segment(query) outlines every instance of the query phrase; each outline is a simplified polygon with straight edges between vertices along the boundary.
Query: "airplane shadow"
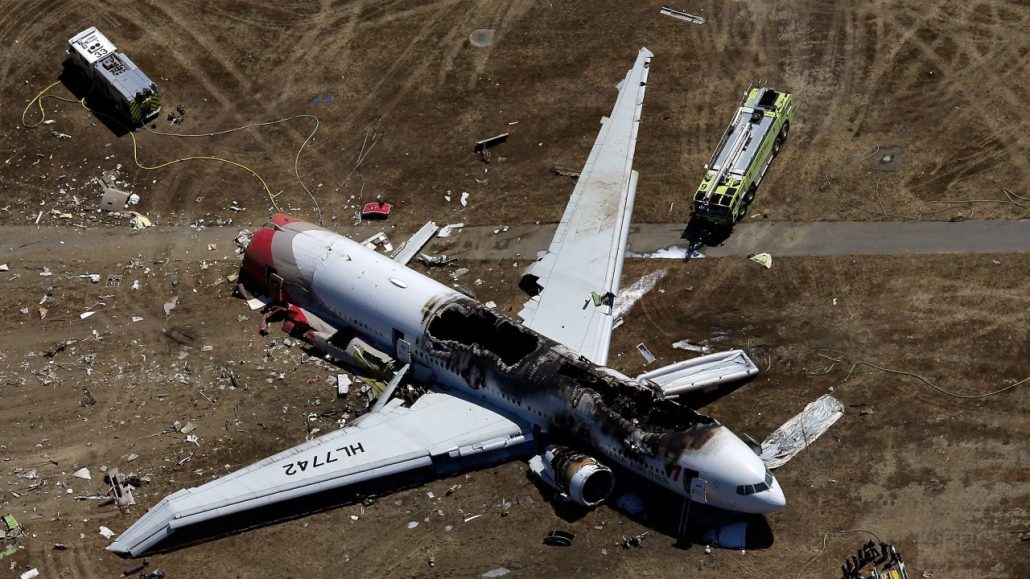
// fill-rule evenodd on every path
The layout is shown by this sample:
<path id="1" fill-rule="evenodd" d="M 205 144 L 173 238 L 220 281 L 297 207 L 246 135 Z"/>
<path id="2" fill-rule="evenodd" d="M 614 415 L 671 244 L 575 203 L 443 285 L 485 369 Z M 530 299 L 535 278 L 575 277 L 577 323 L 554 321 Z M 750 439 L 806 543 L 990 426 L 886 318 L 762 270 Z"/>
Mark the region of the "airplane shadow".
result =
<path id="1" fill-rule="evenodd" d="M 637 523 L 675 540 L 674 546 L 686 550 L 695 545 L 731 548 L 762 549 L 770 548 L 775 541 L 772 531 L 764 515 L 737 513 L 698 503 L 690 504 L 687 499 L 630 472 L 623 471 L 618 473 L 616 487 L 607 505 Z M 741 523 L 745 524 L 742 544 L 721 544 L 720 541 L 727 541 L 727 534 L 719 532 L 724 529 L 732 529 Z M 632 496 L 632 501 L 623 498 Z"/>

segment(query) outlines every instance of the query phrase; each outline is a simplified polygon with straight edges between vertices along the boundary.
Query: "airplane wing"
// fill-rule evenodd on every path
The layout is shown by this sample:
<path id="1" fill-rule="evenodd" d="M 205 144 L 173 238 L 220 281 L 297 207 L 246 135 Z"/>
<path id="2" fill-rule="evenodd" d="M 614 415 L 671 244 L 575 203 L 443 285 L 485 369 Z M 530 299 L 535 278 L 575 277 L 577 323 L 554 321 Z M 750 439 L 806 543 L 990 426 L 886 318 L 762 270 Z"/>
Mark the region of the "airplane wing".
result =
<path id="1" fill-rule="evenodd" d="M 613 325 L 612 302 L 618 290 L 637 181 L 632 165 L 641 111 L 652 53 L 642 47 L 633 67 L 619 86 L 617 101 L 610 117 L 602 118 L 602 126 L 549 248 L 526 272 L 519 285 L 534 295 L 519 313 L 526 326 L 571 348 L 597 364 L 606 364 Z"/>
<path id="2" fill-rule="evenodd" d="M 528 429 L 491 410 L 450 394 L 431 392 L 422 396 L 408 409 L 398 399 L 393 400 L 379 412 L 366 414 L 353 425 L 297 446 L 201 486 L 182 490 L 163 499 L 107 547 L 110 551 L 136 556 L 146 551 L 178 530 L 280 502 L 343 488 L 362 482 L 420 470 L 442 475 L 476 464 L 496 463 L 528 451 L 532 437 Z"/>

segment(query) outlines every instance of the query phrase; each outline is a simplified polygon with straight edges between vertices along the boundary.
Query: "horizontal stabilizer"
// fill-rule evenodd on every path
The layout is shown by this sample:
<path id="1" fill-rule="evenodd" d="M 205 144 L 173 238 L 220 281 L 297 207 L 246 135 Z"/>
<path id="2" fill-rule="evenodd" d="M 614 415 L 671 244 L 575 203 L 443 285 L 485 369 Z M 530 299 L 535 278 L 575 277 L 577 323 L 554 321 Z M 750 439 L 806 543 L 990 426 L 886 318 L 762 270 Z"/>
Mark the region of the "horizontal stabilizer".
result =
<path id="1" fill-rule="evenodd" d="M 710 390 L 722 384 L 744 379 L 758 373 L 758 368 L 742 350 L 733 350 L 699 357 L 669 365 L 638 376 L 637 381 L 642 385 L 660 389 L 666 397 L 673 397 L 696 390 Z"/>

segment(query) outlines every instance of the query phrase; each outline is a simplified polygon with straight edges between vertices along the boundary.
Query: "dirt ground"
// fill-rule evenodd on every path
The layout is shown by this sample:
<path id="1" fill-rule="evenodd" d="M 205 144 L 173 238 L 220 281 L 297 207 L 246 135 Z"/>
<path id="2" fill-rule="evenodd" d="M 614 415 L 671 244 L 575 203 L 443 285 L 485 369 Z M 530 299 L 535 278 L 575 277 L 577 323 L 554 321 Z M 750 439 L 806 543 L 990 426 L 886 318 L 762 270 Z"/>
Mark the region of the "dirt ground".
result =
<path id="1" fill-rule="evenodd" d="M 155 132 L 203 133 L 303 114 L 317 116 L 321 125 L 297 164 L 327 223 L 353 224 L 356 204 L 380 197 L 395 204 L 395 241 L 428 219 L 477 225 L 557 222 L 574 182 L 550 173 L 551 166 L 581 167 L 621 79 L 641 45 L 655 52 L 635 165 L 640 174 L 635 222 L 686 222 L 689 197 L 744 88 L 758 79 L 794 91 L 800 102 L 791 139 L 768 174 L 748 219 L 808 221 L 1027 217 L 1025 197 L 1030 176 L 1030 142 L 1019 104 L 1027 100 L 1030 11 L 1021 2 L 697 2 L 680 8 L 708 17 L 700 27 L 658 15 L 660 3 L 404 2 L 115 2 L 22 1 L 6 4 L 0 23 L 10 54 L 0 65 L 0 224 L 64 228 L 67 249 L 26 246 L 1 256 L 0 372 L 0 502 L 25 525 L 24 549 L 0 563 L 0 576 L 15 576 L 35 566 L 47 577 L 110 577 L 133 565 L 106 552 L 99 525 L 121 532 L 155 501 L 298 443 L 316 427 L 323 433 L 364 406 L 355 396 L 337 401 L 326 379 L 337 371 L 278 334 L 258 335 L 258 318 L 220 282 L 239 268 L 229 233 L 209 252 L 191 224 L 259 226 L 273 209 L 257 179 L 224 164 L 196 160 L 149 172 L 133 166 L 133 144 L 74 103 L 46 100 L 49 125 L 22 127 L 21 109 L 59 74 L 65 39 L 91 24 L 99 27 L 160 85 L 166 112 L 185 104 L 185 123 L 154 122 Z M 830 433 L 778 472 L 790 505 L 767 518 L 775 543 L 746 553 L 676 547 L 674 538 L 656 531 L 636 550 L 617 545 L 650 527 L 605 506 L 574 521 L 556 515 L 517 462 L 381 497 L 372 504 L 345 507 L 150 557 L 169 576 L 475 576 L 503 565 L 519 576 L 583 573 L 623 576 L 793 576 L 814 557 L 804 576 L 830 576 L 868 537 L 861 529 L 897 545 L 914 571 L 944 578 L 978 571 L 991 577 L 1026 577 L 1029 485 L 1025 385 L 982 399 L 955 399 L 908 375 L 884 372 L 858 362 L 920 375 L 942 390 L 970 395 L 998 390 L 1030 375 L 1028 255 L 783 258 L 770 271 L 740 259 L 627 262 L 624 286 L 650 270 L 669 270 L 656 289 L 637 303 L 615 335 L 611 365 L 632 374 L 645 368 L 634 346 L 644 341 L 662 364 L 692 355 L 670 348 L 678 339 L 749 348 L 763 371 L 758 378 L 703 408 L 735 430 L 761 438 L 831 387 L 847 411 Z M 218 155 L 250 166 L 266 180 L 282 209 L 316 221 L 315 205 L 294 179 L 294 157 L 315 123 L 308 117 L 211 138 L 178 138 L 139 132 L 139 161 L 150 165 L 190 155 Z M 155 223 L 184 226 L 181 243 L 139 251 L 124 218 L 98 214 L 96 176 L 119 165 L 143 212 Z M 466 286 L 510 313 L 522 299 L 515 286 L 522 264 L 467 262 Z M 103 493 L 102 466 L 149 477 L 128 514 L 75 496 Z M 475 140 L 506 131 L 512 133 L 487 165 L 471 152 Z M 82 246 L 76 225 L 125 232 L 125 238 Z M 569 549 L 545 548 L 540 540 L 556 527 L 578 534 Z M 897 171 L 879 171 L 877 152 L 892 146 L 905 151 Z M 478 27 L 498 30 L 493 47 L 472 47 L 467 36 Z M 174 421 L 196 423 L 197 447 L 170 430 Z M 175 295 L 179 301 L 169 316 L 161 307 Z M 93 481 L 70 475 L 85 465 Z M 98 285 L 77 276 L 100 273 Z"/>

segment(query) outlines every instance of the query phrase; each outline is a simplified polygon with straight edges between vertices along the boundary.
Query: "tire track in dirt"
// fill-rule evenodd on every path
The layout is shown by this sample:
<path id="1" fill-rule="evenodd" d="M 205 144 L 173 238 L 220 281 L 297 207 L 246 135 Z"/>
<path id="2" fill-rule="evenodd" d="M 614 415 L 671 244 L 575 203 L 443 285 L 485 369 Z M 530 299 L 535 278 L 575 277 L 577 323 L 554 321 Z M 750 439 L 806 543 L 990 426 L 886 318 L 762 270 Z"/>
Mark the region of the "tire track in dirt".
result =
<path id="1" fill-rule="evenodd" d="M 56 39 L 67 39 L 78 30 L 66 34 L 60 23 L 64 21 L 66 15 L 79 7 L 58 1 L 50 2 L 38 1 L 23 7 L 13 7 L 0 11 L 0 37 L 12 44 L 14 39 L 19 40 L 19 44 L 14 48 L 14 55 L 4 58 L 0 64 L 0 83 L 6 86 L 20 85 L 25 87 L 24 101 L 8 103 L 3 113 L 19 121 L 22 109 L 35 94 L 49 83 L 29 86 L 19 82 L 26 79 L 12 77 L 13 72 L 24 63 L 33 60 L 16 56 L 19 52 L 34 50 L 32 47 L 46 44 L 39 38 L 47 38 L 49 43 Z M 56 80 L 60 68 L 55 66 L 51 74 L 43 73 L 44 78 Z M 35 71 L 26 71 L 23 76 L 32 76 Z"/>
<path id="2" fill-rule="evenodd" d="M 954 80 L 966 77 L 967 68 L 1000 68 L 1011 73 L 1018 65 L 1019 57 L 1011 52 L 1007 44 L 996 45 L 994 50 L 981 56 L 972 54 L 969 47 L 975 43 L 960 37 L 961 46 L 957 46 L 952 54 L 942 54 L 942 50 L 955 43 L 954 37 L 940 34 L 930 44 L 920 39 L 909 44 L 922 57 L 910 60 L 904 77 L 915 79 L 922 78 L 921 69 L 928 69 L 940 75 L 940 83 L 947 83 L 940 92 L 951 100 L 961 101 L 964 108 L 972 108 L 981 119 L 979 125 L 990 132 L 989 138 L 980 140 L 981 145 L 992 144 L 984 148 L 977 147 L 971 155 L 949 159 L 947 174 L 951 179 L 941 183 L 946 186 L 966 175 L 982 173 L 990 160 L 999 161 L 1007 157 L 1010 164 L 1021 173 L 1014 181 L 1021 182 L 1030 179 L 1030 161 L 1026 157 L 1027 143 L 1026 131 L 1017 123 L 1010 123 L 999 117 L 1006 111 L 1020 110 L 1023 101 L 1015 92 L 1003 83 L 992 84 L 992 90 L 980 91 Z M 913 35 L 917 38 L 937 33 L 920 27 Z M 960 57 L 971 62 L 968 67 L 955 66 Z M 995 26 L 1005 26 L 999 17 L 995 21 Z M 918 92 L 920 87 L 912 86 L 912 91 Z M 1011 56 L 1015 56 L 1015 63 L 1011 62 Z M 1010 58 L 1004 58 L 1004 53 L 1009 54 Z M 971 93 L 976 98 L 967 98 Z"/>

